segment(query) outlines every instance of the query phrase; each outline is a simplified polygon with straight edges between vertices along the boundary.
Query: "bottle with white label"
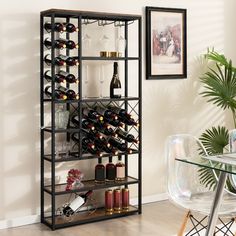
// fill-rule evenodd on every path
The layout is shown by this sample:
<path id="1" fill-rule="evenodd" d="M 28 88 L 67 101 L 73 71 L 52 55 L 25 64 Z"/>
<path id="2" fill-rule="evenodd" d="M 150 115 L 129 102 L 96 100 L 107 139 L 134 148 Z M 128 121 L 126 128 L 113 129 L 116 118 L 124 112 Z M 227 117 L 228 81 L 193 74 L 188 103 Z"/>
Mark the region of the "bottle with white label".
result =
<path id="1" fill-rule="evenodd" d="M 94 191 L 90 190 L 84 194 L 78 196 L 70 203 L 65 207 L 64 206 L 63 213 L 66 217 L 70 217 L 71 216 L 79 210 L 81 206 L 83 206 L 86 202 L 88 198 L 93 192 Z"/>
<path id="2" fill-rule="evenodd" d="M 114 70 L 112 79 L 110 85 L 110 97 L 113 98 L 120 98 L 121 96 L 121 84 L 118 74 L 118 63 L 116 62 L 114 62 Z"/>

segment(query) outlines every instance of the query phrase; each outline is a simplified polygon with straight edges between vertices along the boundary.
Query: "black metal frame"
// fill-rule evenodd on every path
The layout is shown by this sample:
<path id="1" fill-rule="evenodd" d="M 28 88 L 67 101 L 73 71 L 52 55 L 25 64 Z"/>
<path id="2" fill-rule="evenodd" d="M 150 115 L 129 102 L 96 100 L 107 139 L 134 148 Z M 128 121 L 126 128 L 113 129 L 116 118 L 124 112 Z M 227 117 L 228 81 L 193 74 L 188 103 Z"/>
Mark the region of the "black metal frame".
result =
<path id="1" fill-rule="evenodd" d="M 206 225 L 203 223 L 206 218 L 207 220 L 208 216 L 205 216 L 200 219 L 200 220 L 195 217 L 191 214 L 190 214 L 189 218 L 191 222 L 193 227 L 183 236 L 191 236 L 198 235 L 200 236 L 200 232 L 205 229 L 206 231 L 207 227 L 207 223 Z M 226 236 L 234 236 L 235 234 L 231 231 L 231 227 L 235 221 L 235 220 L 236 219 L 232 218 L 227 222 L 225 223 L 220 217 L 219 219 L 220 223 L 221 221 L 222 227 L 220 227 L 216 226 L 216 229 L 214 235 L 217 235 L 218 232 L 220 232 L 224 234 Z M 227 230 L 224 230 L 225 229 Z"/>
<path id="2" fill-rule="evenodd" d="M 41 222 L 48 226 L 53 230 L 70 226 L 125 216 L 135 214 L 142 212 L 142 63 L 142 20 L 140 15 L 127 15 L 91 12 L 76 11 L 53 9 L 41 12 L 40 17 L 40 102 L 41 108 L 40 112 L 41 134 Z M 138 206 L 131 209 L 130 211 L 119 214 L 94 216 L 85 220 L 80 220 L 73 222 L 56 223 L 56 196 L 69 194 L 84 191 L 91 189 L 90 185 L 79 190 L 65 191 L 58 191 L 58 186 L 55 182 L 55 171 L 56 163 L 60 162 L 77 161 L 98 158 L 97 156 L 85 154 L 82 153 L 82 143 L 79 144 L 78 152 L 71 152 L 69 158 L 65 158 L 57 159 L 55 153 L 55 146 L 56 142 L 55 138 L 57 133 L 65 133 L 67 136 L 67 141 L 70 137 L 70 132 L 78 132 L 82 129 L 82 124 L 78 127 L 68 127 L 68 129 L 58 130 L 55 127 L 55 108 L 56 104 L 65 104 L 67 109 L 70 110 L 77 106 L 74 112 L 78 113 L 79 117 L 82 117 L 82 106 L 99 103 L 107 103 L 120 104 L 127 109 L 131 107 L 134 112 L 136 108 L 140 126 L 136 130 L 140 141 L 138 145 L 134 146 L 131 145 L 134 154 L 138 155 L 138 178 L 128 177 L 128 154 L 123 152 L 118 153 L 125 156 L 125 160 L 126 168 L 125 173 L 127 177 L 125 181 L 118 183 L 98 185 L 94 185 L 92 189 L 104 189 L 109 187 L 122 186 L 127 186 L 131 184 L 137 184 L 138 188 Z M 44 26 L 45 18 L 49 18 L 52 24 L 55 24 L 55 19 L 62 18 L 69 23 L 71 19 L 76 20 L 79 28 L 78 37 L 78 44 L 80 45 L 78 49 L 78 61 L 79 59 L 78 75 L 80 82 L 78 86 L 78 91 L 81 96 L 82 93 L 82 62 L 88 60 L 115 60 L 124 61 L 125 65 L 124 70 L 125 96 L 119 99 L 101 98 L 81 98 L 77 101 L 70 101 L 72 100 L 62 101 L 56 100 L 54 96 L 50 99 L 44 97 L 44 44 Z M 96 21 L 98 20 L 119 21 L 124 22 L 125 39 L 128 40 L 128 26 L 136 20 L 138 23 L 138 57 L 128 57 L 128 45 L 126 48 L 124 57 L 114 58 L 88 57 L 82 56 L 82 23 L 84 19 Z M 138 97 L 129 97 L 128 82 L 128 61 L 133 60 L 138 61 Z M 44 117 L 45 107 L 46 103 L 51 105 L 51 127 L 45 127 Z M 47 161 L 51 166 L 51 186 L 45 186 L 44 177 L 45 165 Z M 51 201 L 51 217 L 45 216 L 45 194 L 49 194 Z M 45 133 L 51 134 L 51 154 L 45 154 Z M 53 78 L 56 73 L 56 66 L 52 63 L 51 68 Z M 53 59 L 56 55 L 56 51 L 53 46 L 51 49 L 51 56 Z M 55 33 L 52 29 L 51 34 L 51 40 L 54 41 L 55 37 Z M 55 81 L 51 81 L 53 95 L 55 88 Z M 106 158 L 111 156 L 107 154 L 101 158 Z M 136 103 L 132 108 L 129 103 Z M 69 34 L 66 34 L 66 39 L 70 38 Z M 124 128 L 129 132 L 129 127 L 127 126 Z M 69 50 L 66 50 L 66 55 L 69 55 Z M 69 72 L 69 66 L 65 69 Z M 69 87 L 69 83 L 65 86 Z"/>
<path id="3" fill-rule="evenodd" d="M 146 7 L 146 79 L 150 80 L 157 79 L 177 79 L 181 78 L 183 79 L 187 77 L 187 25 L 187 16 L 186 18 L 187 11 L 186 9 L 168 8 L 150 7 Z M 151 13 L 153 12 L 163 12 L 174 13 L 178 13 L 182 14 L 182 24 L 183 26 L 182 31 L 183 51 L 182 55 L 183 59 L 182 61 L 183 65 L 182 72 L 181 74 L 158 74 L 156 75 L 151 73 L 152 69 L 151 46 L 152 39 L 151 38 L 151 22 Z"/>

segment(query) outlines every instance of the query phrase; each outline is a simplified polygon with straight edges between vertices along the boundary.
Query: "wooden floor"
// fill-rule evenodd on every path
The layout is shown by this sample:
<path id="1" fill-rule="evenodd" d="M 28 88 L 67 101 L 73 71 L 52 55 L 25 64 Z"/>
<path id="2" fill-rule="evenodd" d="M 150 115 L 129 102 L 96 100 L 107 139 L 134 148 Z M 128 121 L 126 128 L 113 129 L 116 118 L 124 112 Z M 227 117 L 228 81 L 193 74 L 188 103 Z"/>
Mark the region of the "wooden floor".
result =
<path id="1" fill-rule="evenodd" d="M 103 221 L 96 223 L 92 223 L 68 228 L 55 231 L 52 231 L 45 226 L 41 224 L 36 224 L 14 228 L 8 229 L 0 230 L 0 236 L 52 236 L 56 235 L 61 236 L 104 236 L 102 235 L 111 236 L 172 236 L 176 234 L 179 228 L 185 213 L 185 211 L 176 207 L 168 201 L 164 201 L 156 203 L 146 204 L 143 207 L 143 215 L 135 215 L 111 220 Z"/>

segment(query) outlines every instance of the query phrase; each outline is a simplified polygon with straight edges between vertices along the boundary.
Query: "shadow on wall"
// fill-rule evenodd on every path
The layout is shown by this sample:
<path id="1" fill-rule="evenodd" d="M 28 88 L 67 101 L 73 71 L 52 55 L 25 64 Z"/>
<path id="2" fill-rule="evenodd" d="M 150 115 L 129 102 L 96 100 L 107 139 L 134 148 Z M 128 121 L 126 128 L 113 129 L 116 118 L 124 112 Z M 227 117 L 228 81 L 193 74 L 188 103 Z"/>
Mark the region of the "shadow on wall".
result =
<path id="1" fill-rule="evenodd" d="M 143 154 L 149 161 L 158 160 L 157 165 L 156 172 L 161 173 L 159 181 L 164 183 L 166 174 L 163 168 L 164 162 L 164 149 L 167 136 L 180 133 L 189 133 L 198 136 L 208 128 L 214 125 L 225 124 L 227 117 L 227 113 L 222 111 L 206 102 L 206 100 L 199 95 L 203 85 L 199 81 L 199 77 L 204 74 L 207 68 L 206 61 L 196 58 L 189 67 L 191 71 L 189 71 L 190 75 L 187 80 L 175 80 L 159 81 L 160 88 L 149 88 L 149 92 L 143 94 L 147 94 L 144 99 L 143 106 L 143 113 L 144 127 L 143 137 L 145 137 L 143 147 Z M 154 106 L 150 109 L 150 102 Z M 147 166 L 149 172 L 152 170 Z M 162 121 L 159 117 L 163 117 Z M 146 124 L 154 124 L 151 126 Z"/>
<path id="2" fill-rule="evenodd" d="M 1 190 L 0 199 L 0 219 L 10 218 L 13 214 L 13 217 L 35 214 L 39 203 L 39 182 L 38 178 L 39 172 L 39 31 L 39 15 L 16 14 L 12 15 L 7 14 L 0 17 L 0 32 L 1 36 L 0 41 L 1 61 L 0 65 L 1 75 L 1 97 L 0 106 L 2 113 L 0 117 L 1 134 L 0 141 L 1 144 L 0 149 L 1 162 L 0 169 L 0 186 Z"/>

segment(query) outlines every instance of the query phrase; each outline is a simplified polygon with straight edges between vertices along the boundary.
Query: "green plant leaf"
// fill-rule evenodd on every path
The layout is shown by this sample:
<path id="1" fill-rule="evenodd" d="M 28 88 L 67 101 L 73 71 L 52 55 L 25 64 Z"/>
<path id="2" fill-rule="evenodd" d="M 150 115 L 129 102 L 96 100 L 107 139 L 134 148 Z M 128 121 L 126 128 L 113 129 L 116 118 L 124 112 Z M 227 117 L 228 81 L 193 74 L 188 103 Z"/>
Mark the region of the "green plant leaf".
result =
<path id="1" fill-rule="evenodd" d="M 224 148 L 228 143 L 228 131 L 225 127 L 221 127 L 220 126 L 216 127 L 212 127 L 211 129 L 207 129 L 201 136 L 200 138 L 199 138 L 206 150 L 209 155 L 211 155 L 223 153 Z M 201 183 L 206 187 L 210 189 L 215 189 L 217 181 L 217 180 L 212 169 L 204 167 L 202 167 L 198 169 L 200 182 Z M 219 168 L 221 168 L 222 164 L 218 163 L 214 163 L 214 167 Z M 203 150 L 199 149 L 199 153 L 200 155 L 204 155 L 205 154 Z M 215 170 L 214 169 L 216 176 L 219 176 L 219 171 Z"/>
<path id="2" fill-rule="evenodd" d="M 200 80 L 204 85 L 205 90 L 204 91 L 200 93 L 203 97 L 207 97 L 209 99 L 206 101 L 210 102 L 223 109 L 229 108 L 232 112 L 236 110 L 236 103 L 235 99 L 236 95 L 236 73 L 232 71 L 232 65 L 231 60 L 226 68 L 226 66 L 224 66 L 224 73 L 223 73 L 221 68 L 217 63 L 216 66 L 216 70 L 211 69 L 203 75 L 200 79 Z"/>

